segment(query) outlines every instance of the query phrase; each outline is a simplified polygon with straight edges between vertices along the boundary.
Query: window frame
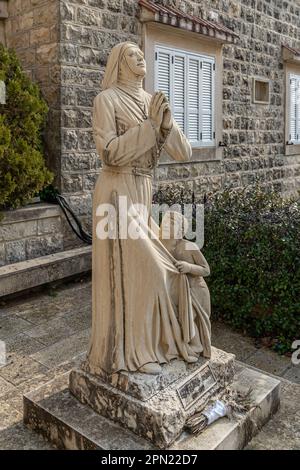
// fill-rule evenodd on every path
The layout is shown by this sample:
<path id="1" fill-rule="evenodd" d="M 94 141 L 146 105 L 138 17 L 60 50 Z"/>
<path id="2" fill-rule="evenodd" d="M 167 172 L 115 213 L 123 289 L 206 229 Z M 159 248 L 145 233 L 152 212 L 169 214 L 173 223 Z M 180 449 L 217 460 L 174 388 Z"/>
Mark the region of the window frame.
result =
<path id="1" fill-rule="evenodd" d="M 204 36 L 192 31 L 182 29 L 161 23 L 153 22 L 145 22 L 142 26 L 142 38 L 141 45 L 144 52 L 147 65 L 147 73 L 145 77 L 144 84 L 145 89 L 149 94 L 154 94 L 154 81 L 155 55 L 153 52 L 157 43 L 173 49 L 174 48 L 183 49 L 193 53 L 215 57 L 216 62 L 215 73 L 215 103 L 214 107 L 215 115 L 215 130 L 216 134 L 215 139 L 216 145 L 209 147 L 193 147 L 190 163 L 201 163 L 219 162 L 223 160 L 224 148 L 227 144 L 224 144 L 224 107 L 223 90 L 224 86 L 223 81 L 223 49 L 224 41 Z M 183 164 L 183 162 L 174 162 L 163 149 L 160 159 L 159 164 L 165 168 L 169 165 L 174 166 Z"/>
<path id="2" fill-rule="evenodd" d="M 200 139 L 197 141 L 192 141 L 187 134 L 187 138 L 189 138 L 192 148 L 196 149 L 209 148 L 216 148 L 216 142 L 215 98 L 216 92 L 216 71 L 217 65 L 216 56 L 171 46 L 165 43 L 155 42 L 153 51 L 154 57 L 154 89 L 158 90 L 158 70 L 159 62 L 157 59 L 157 55 L 160 51 L 164 52 L 165 51 L 172 57 L 171 66 L 172 68 L 174 54 L 184 58 L 185 69 L 184 92 L 184 132 L 188 132 L 189 103 L 188 86 L 188 68 L 189 58 L 199 61 L 199 67 L 202 60 L 212 64 L 212 77 L 211 86 L 212 90 L 211 103 L 211 115 L 212 137 L 211 141 L 204 141 Z M 202 133 L 202 128 L 203 116 L 201 110 L 201 101 L 203 82 L 199 74 L 199 94 L 198 98 L 199 102 L 198 114 L 199 128 L 199 138 Z M 174 91 L 174 73 L 170 72 L 170 90 Z M 170 101 L 172 112 L 174 112 L 174 92 L 170 93 Z M 202 66 L 198 69 L 201 75 Z"/>
<path id="3" fill-rule="evenodd" d="M 269 79 L 265 79 L 258 77 L 253 77 L 252 82 L 252 102 L 255 104 L 267 105 L 270 104 L 270 81 Z M 267 94 L 267 100 L 260 100 L 256 99 L 256 87 L 258 83 L 263 83 L 267 85 L 268 89 Z"/>
<path id="4" fill-rule="evenodd" d="M 285 109 L 284 136 L 284 142 L 285 156 L 292 159 L 291 162 L 292 162 L 294 157 L 297 158 L 300 156 L 300 142 L 292 142 L 290 139 L 290 114 L 291 96 L 290 77 L 294 75 L 296 76 L 300 76 L 300 61 L 296 63 L 293 61 L 285 60 L 284 63 L 284 79 L 285 83 L 284 84 L 285 93 L 284 102 Z"/>
<path id="5" fill-rule="evenodd" d="M 294 72 L 288 72 L 288 88 L 289 92 L 288 95 L 288 99 L 289 107 L 287 127 L 288 127 L 288 143 L 295 145 L 300 145 L 300 98 L 298 104 L 296 100 L 296 110 L 295 127 L 295 131 L 298 138 L 294 139 L 292 138 L 291 127 L 291 111 L 292 101 L 291 84 L 291 80 L 294 79 L 296 80 L 296 89 L 295 91 L 297 99 L 297 87 L 298 89 L 299 99 L 300 97 L 300 71 L 298 75 Z"/>

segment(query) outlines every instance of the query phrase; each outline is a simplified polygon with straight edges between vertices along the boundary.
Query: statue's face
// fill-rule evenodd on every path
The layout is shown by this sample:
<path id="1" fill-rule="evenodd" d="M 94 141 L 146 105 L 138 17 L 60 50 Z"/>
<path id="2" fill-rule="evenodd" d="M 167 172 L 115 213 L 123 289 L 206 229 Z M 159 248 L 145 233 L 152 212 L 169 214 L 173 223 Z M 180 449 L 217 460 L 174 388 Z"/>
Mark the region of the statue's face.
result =
<path id="1" fill-rule="evenodd" d="M 123 60 L 123 64 L 121 65 L 127 64 L 127 65 L 132 72 L 136 75 L 141 76 L 145 76 L 146 72 L 146 64 L 143 53 L 138 47 L 132 46 L 127 49 L 124 54 Z"/>

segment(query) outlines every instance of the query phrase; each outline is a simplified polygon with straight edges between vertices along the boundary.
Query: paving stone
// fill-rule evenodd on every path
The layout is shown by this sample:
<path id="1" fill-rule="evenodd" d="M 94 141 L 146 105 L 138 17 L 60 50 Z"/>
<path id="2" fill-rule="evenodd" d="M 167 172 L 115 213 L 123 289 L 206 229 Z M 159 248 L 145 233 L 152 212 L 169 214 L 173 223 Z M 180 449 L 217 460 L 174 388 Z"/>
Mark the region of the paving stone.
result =
<path id="1" fill-rule="evenodd" d="M 25 427 L 22 422 L 18 422 L 18 423 L 0 431 L 0 450 L 54 450 L 53 446 L 39 435 Z"/>
<path id="2" fill-rule="evenodd" d="M 47 369 L 46 367 L 33 359 L 29 357 L 12 354 L 10 360 L 8 364 L 0 368 L 0 376 L 10 382 L 14 385 L 18 385 L 26 380 L 31 378 L 35 375 L 39 373 L 46 373 Z"/>
<path id="3" fill-rule="evenodd" d="M 32 323 L 29 322 L 15 315 L 11 315 L 7 316 L 3 317 L 5 318 L 0 318 L 0 339 L 3 340 L 11 336 L 13 336 L 19 333 L 27 330 L 32 327 Z"/>
<path id="4" fill-rule="evenodd" d="M 91 307 L 91 306 L 92 297 L 91 288 L 85 288 L 81 287 L 79 288 L 68 292 L 64 295 L 62 301 L 64 305 L 67 302 L 71 302 L 73 307 L 73 310 L 78 308 L 86 307 L 84 308 Z M 65 306 L 64 309 L 66 310 Z"/>
<path id="5" fill-rule="evenodd" d="M 235 354 L 237 360 L 244 360 L 256 352 L 257 350 L 252 339 L 241 335 L 238 333 L 234 332 L 227 326 L 219 322 L 212 322 L 212 344 L 216 347 L 225 351 Z"/>
<path id="6" fill-rule="evenodd" d="M 81 308 L 65 316 L 65 320 L 66 324 L 72 326 L 72 328 L 76 331 L 78 331 L 89 328 L 91 325 L 92 318 L 92 314 L 91 307 L 86 308 L 85 306 L 85 308 Z"/>
<path id="7" fill-rule="evenodd" d="M 283 374 L 283 377 L 288 380 L 295 383 L 300 384 L 300 365 L 296 366 L 292 366 L 286 370 Z"/>
<path id="8" fill-rule="evenodd" d="M 3 395 L 1 397 L 1 401 L 2 400 L 16 410 L 22 414 L 23 412 L 23 393 L 15 387 L 13 390 L 9 391 Z"/>
<path id="9" fill-rule="evenodd" d="M 55 378 L 56 374 L 53 369 L 38 373 L 19 384 L 16 388 L 16 393 L 20 393 L 22 394 L 33 391 L 34 390 L 38 388 L 42 385 Z"/>
<path id="10" fill-rule="evenodd" d="M 42 343 L 34 339 L 29 337 L 26 333 L 21 333 L 15 336 L 10 337 L 5 341 L 6 345 L 6 349 L 7 353 L 14 353 L 23 355 L 26 354 L 32 354 L 36 352 L 45 347 Z"/>
<path id="11" fill-rule="evenodd" d="M 24 309 L 18 311 L 18 315 L 19 317 L 31 322 L 32 324 L 37 325 L 45 323 L 55 318 L 56 318 L 64 313 L 61 309 L 59 305 L 50 300 L 46 301 L 48 302 L 43 302 L 43 304 L 35 304 L 31 305 Z"/>
<path id="12" fill-rule="evenodd" d="M 45 348 L 41 351 L 32 355 L 31 357 L 36 360 L 45 365 L 51 368 L 64 362 L 73 359 L 81 353 L 87 350 L 90 333 L 90 329 L 88 329 L 81 332 L 79 332 L 61 341 L 50 346 Z"/>
<path id="13" fill-rule="evenodd" d="M 26 333 L 29 337 L 37 340 L 43 344 L 47 346 L 51 345 L 58 342 L 62 339 L 72 335 L 76 332 L 76 328 L 73 327 L 71 322 L 68 324 L 66 320 L 60 317 L 36 326 L 26 331 Z"/>
<path id="14" fill-rule="evenodd" d="M 1 432 L 4 429 L 8 428 L 16 423 L 20 422 L 23 418 L 22 414 L 12 407 L 12 406 L 5 402 L 5 400 L 1 398 L 0 401 L 0 428 Z"/>
<path id="15" fill-rule="evenodd" d="M 300 399 L 300 386 L 282 379 L 281 384 L 281 405 L 279 410 L 273 418 L 264 427 L 257 436 L 256 435 L 246 449 L 263 450 L 300 450 L 300 411 L 299 407 Z"/>
<path id="16" fill-rule="evenodd" d="M 15 314 L 18 312 L 19 306 L 13 305 L 11 305 L 7 306 L 7 303 L 4 301 L 0 301 L 0 319 L 2 319 L 6 316 L 8 315 Z"/>
<path id="17" fill-rule="evenodd" d="M 86 358 L 86 351 L 84 351 L 74 357 L 70 360 L 68 360 L 56 366 L 52 369 L 51 370 L 56 376 L 66 372 L 70 372 L 73 369 L 79 367 Z"/>
<path id="18" fill-rule="evenodd" d="M 16 393 L 20 393 L 22 394 L 30 392 L 35 390 L 41 386 L 45 384 L 56 377 L 62 374 L 69 372 L 74 368 L 79 366 L 82 362 L 86 355 L 86 352 L 80 354 L 71 360 L 66 361 L 55 367 L 46 371 L 47 372 L 37 374 L 33 377 L 23 382 L 16 387 Z"/>
<path id="19" fill-rule="evenodd" d="M 276 353 L 272 351 L 265 348 L 261 348 L 254 354 L 247 359 L 244 360 L 244 362 L 257 368 L 278 376 L 282 375 L 287 369 L 291 364 L 291 359 L 284 356 L 280 356 Z"/>
<path id="20" fill-rule="evenodd" d="M 0 379 L 0 397 L 1 397 L 10 391 L 14 391 L 15 389 L 15 388 L 12 384 L 8 382 L 4 379 L 1 376 Z"/>

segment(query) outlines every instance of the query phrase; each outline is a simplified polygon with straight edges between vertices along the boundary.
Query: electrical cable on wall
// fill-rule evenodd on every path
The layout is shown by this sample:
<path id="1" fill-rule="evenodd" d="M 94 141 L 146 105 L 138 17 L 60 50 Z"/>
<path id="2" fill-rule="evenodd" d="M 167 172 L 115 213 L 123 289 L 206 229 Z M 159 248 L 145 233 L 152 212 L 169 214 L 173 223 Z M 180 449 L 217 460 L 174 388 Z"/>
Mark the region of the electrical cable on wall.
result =
<path id="1" fill-rule="evenodd" d="M 72 230 L 76 235 L 76 236 L 84 242 L 90 245 L 92 244 L 92 235 L 85 230 L 84 230 L 80 221 L 71 208 L 65 197 L 60 194 L 56 193 L 55 197 L 63 212 L 66 218 L 68 223 Z"/>

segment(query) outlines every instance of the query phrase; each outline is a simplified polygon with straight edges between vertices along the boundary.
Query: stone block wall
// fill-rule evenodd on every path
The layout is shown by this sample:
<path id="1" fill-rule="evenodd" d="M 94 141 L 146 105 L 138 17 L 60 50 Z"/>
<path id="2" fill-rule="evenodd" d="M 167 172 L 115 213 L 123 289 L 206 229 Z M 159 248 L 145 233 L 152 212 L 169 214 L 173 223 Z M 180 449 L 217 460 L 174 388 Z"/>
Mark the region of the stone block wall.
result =
<path id="1" fill-rule="evenodd" d="M 285 194 L 295 194 L 300 188 L 300 156 L 285 157 L 285 76 L 282 58 L 282 44 L 300 48 L 299 34 L 300 30 L 300 4 L 296 1 L 268 0 L 203 0 L 193 1 L 187 0 L 166 2 L 176 4 L 189 13 L 196 16 L 200 14 L 203 18 L 216 20 L 240 35 L 235 45 L 223 45 L 223 141 L 226 145 L 223 151 L 223 161 L 218 164 L 214 162 L 202 164 L 194 163 L 187 169 L 185 165 L 174 168 L 165 165 L 160 169 L 159 176 L 160 181 L 182 180 L 188 179 L 194 190 L 197 198 L 207 191 L 230 187 L 243 186 L 253 184 L 256 180 Z M 252 104 L 252 80 L 254 76 L 270 79 L 270 105 Z"/>
<path id="2" fill-rule="evenodd" d="M 218 21 L 238 33 L 239 37 L 236 44 L 223 46 L 224 67 L 223 80 L 223 141 L 226 145 L 222 161 L 198 162 L 187 164 L 161 165 L 157 173 L 158 184 L 173 181 L 193 190 L 197 198 L 201 198 L 205 193 L 227 187 L 248 185 L 257 180 L 287 194 L 294 193 L 300 186 L 300 156 L 286 157 L 284 146 L 284 109 L 284 71 L 281 48 L 282 44 L 289 44 L 300 48 L 299 36 L 300 24 L 300 5 L 295 1 L 267 0 L 230 0 L 226 2 L 222 0 L 173 0 L 165 3 L 172 3 L 191 14 Z M 63 0 L 61 4 L 62 122 L 62 190 L 69 194 L 72 205 L 82 214 L 86 215 L 91 206 L 90 191 L 94 186 L 99 167 L 99 160 L 94 148 L 90 126 L 92 100 L 98 92 L 104 66 L 111 47 L 120 41 L 129 39 L 141 43 L 141 25 L 136 17 L 137 1 L 129 0 L 99 1 Z M 252 76 L 270 79 L 270 92 L 271 100 L 269 105 L 257 105 L 252 103 Z"/>
<path id="3" fill-rule="evenodd" d="M 62 226 L 61 211 L 57 206 L 48 204 L 37 204 L 35 205 L 29 205 L 23 208 L 12 211 L 7 211 L 2 213 L 3 217 L 0 224 L 0 266 L 17 262 L 31 259 L 57 252 L 64 250 L 64 240 Z"/>
<path id="4" fill-rule="evenodd" d="M 286 194 L 294 194 L 300 186 L 300 155 L 285 156 L 285 114 L 284 64 L 282 60 L 282 43 L 300 49 L 300 3 L 296 0 L 170 0 L 165 3 L 172 3 L 191 14 L 220 22 L 240 35 L 235 44 L 223 46 L 223 140 L 225 144 L 222 161 L 193 162 L 188 164 L 162 164 L 156 174 L 159 184 L 172 181 L 189 188 L 200 198 L 206 193 L 230 186 L 242 186 L 250 184 L 257 180 Z M 7 41 L 9 46 L 15 47 L 27 72 L 39 83 L 50 107 L 47 139 L 51 165 L 57 175 L 56 184 L 69 199 L 73 208 L 85 223 L 90 223 L 92 191 L 101 166 L 92 140 L 91 119 L 92 100 L 100 90 L 100 84 L 109 51 L 117 43 L 124 40 L 132 40 L 141 44 L 142 28 L 137 16 L 138 5 L 136 0 L 9 0 L 9 18 L 7 22 Z M 253 76 L 270 79 L 270 105 L 253 104 L 251 97 Z"/>
<path id="5" fill-rule="evenodd" d="M 48 117 L 47 129 L 45 137 L 48 166 L 54 171 L 56 175 L 60 175 L 60 75 L 59 52 L 59 8 L 60 0 L 8 0 L 8 18 L 5 25 L 6 41 L 7 47 L 15 49 L 27 74 L 36 82 L 40 85 L 43 95 L 47 102 L 50 109 Z"/>
<path id="6" fill-rule="evenodd" d="M 91 109 L 94 97 L 100 92 L 100 86 L 108 54 L 112 47 L 119 42 L 129 40 L 140 43 L 141 27 L 135 17 L 137 10 L 137 2 L 130 0 L 64 0 L 60 2 L 61 25 L 61 43 L 60 52 L 61 74 L 61 106 L 62 128 L 61 171 L 61 188 L 63 192 L 68 194 L 72 206 L 81 216 L 83 221 L 89 225 L 91 210 L 91 192 L 94 187 L 100 168 L 100 161 L 94 147 L 91 125 Z"/>

